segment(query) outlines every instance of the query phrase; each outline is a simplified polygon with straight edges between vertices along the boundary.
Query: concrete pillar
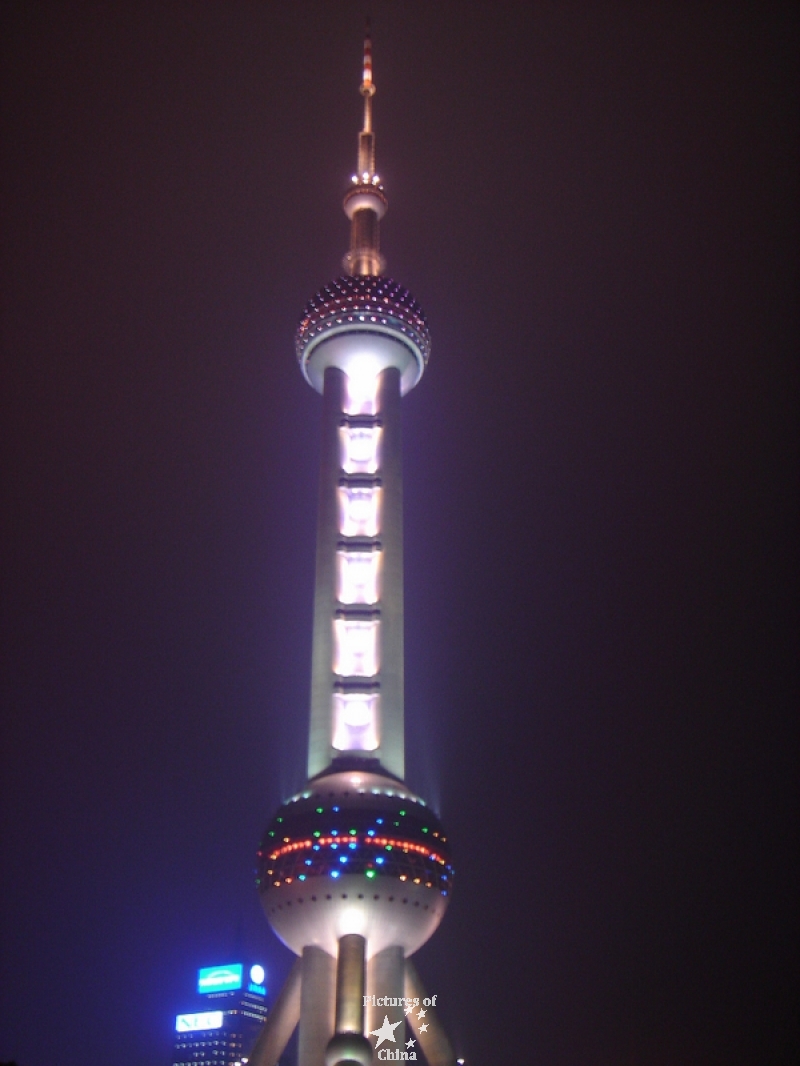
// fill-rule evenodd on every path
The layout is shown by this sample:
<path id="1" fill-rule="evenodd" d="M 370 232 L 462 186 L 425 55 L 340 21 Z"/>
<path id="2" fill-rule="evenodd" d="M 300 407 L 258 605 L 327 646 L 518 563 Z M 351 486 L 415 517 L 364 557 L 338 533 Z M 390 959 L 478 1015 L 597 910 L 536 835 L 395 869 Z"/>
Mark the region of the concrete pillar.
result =
<path id="1" fill-rule="evenodd" d="M 300 1018 L 302 973 L 302 960 L 298 958 L 294 963 L 277 999 L 266 1020 L 248 1060 L 249 1066 L 276 1066 Z"/>
<path id="2" fill-rule="evenodd" d="M 365 939 L 357 934 L 348 934 L 340 937 L 337 965 L 336 1008 L 335 1026 L 337 1032 L 348 1032 L 363 1033 L 365 982 Z"/>
<path id="3" fill-rule="evenodd" d="M 346 934 L 339 939 L 338 947 L 336 990 L 335 1025 L 336 1032 L 326 1047 L 325 1066 L 372 1066 L 372 1046 L 363 1034 L 365 982 L 365 958 L 366 940 L 358 934 Z"/>
<path id="4" fill-rule="evenodd" d="M 380 473 L 382 489 L 382 509 L 380 539 L 383 551 L 383 563 L 381 608 L 381 641 L 379 753 L 382 765 L 399 778 L 404 779 L 404 644 L 403 621 L 403 504 L 400 372 L 392 367 L 380 373 L 378 389 L 378 411 L 382 426 L 382 453 Z"/>
<path id="5" fill-rule="evenodd" d="M 377 417 L 382 427 L 380 468 L 377 473 L 381 488 L 380 526 L 377 539 L 382 551 L 381 595 L 376 610 L 380 617 L 379 694 L 378 751 L 364 753 L 366 757 L 377 757 L 391 774 L 404 778 L 403 509 L 400 372 L 394 366 L 379 374 L 377 394 Z M 336 753 L 332 747 L 332 706 L 335 678 L 333 672 L 333 624 L 337 611 L 337 546 L 342 538 L 339 531 L 338 493 L 341 471 L 339 431 L 345 406 L 347 378 L 342 370 L 328 366 L 324 377 L 321 462 L 318 513 L 312 666 L 311 704 L 308 773 L 310 778 L 326 769 Z"/>
<path id="6" fill-rule="evenodd" d="M 402 946 L 391 946 L 376 954 L 369 960 L 367 970 L 367 992 L 368 1000 L 365 1030 L 367 1034 L 381 1027 L 386 1015 L 392 1024 L 404 1017 L 403 1007 L 396 1007 L 372 1005 L 372 997 L 400 999 L 404 996 L 404 956 Z M 405 1024 L 395 1030 L 396 1044 L 389 1045 L 392 1049 L 404 1047 Z M 373 1063 L 378 1066 L 377 1052 L 373 1050 Z M 385 1042 L 381 1047 L 388 1047 Z"/>
<path id="7" fill-rule="evenodd" d="M 312 658 L 312 673 L 308 773 L 311 778 L 325 769 L 331 761 L 331 727 L 333 680 L 332 670 L 333 652 L 333 621 L 336 605 L 336 549 L 338 541 L 338 503 L 337 494 L 340 469 L 339 428 L 345 399 L 346 375 L 336 367 L 327 367 L 324 378 L 320 479 L 319 486 Z"/>
<path id="8" fill-rule="evenodd" d="M 419 1008 L 409 1015 L 409 1020 L 426 1058 L 429 1066 L 455 1066 L 456 1060 L 452 1047 L 438 1019 L 435 1007 L 429 1007 L 421 1021 L 416 1015 Z M 405 997 L 418 998 L 421 1004 L 427 996 L 416 969 L 410 959 L 405 959 Z M 427 1023 L 427 1029 L 421 1032 L 418 1028 L 422 1022 Z"/>
<path id="9" fill-rule="evenodd" d="M 314 946 L 308 946 L 303 949 L 302 969 L 301 1009 L 298 1048 L 298 1066 L 323 1066 L 326 1047 L 334 1029 L 334 1004 L 335 960 L 322 949 Z"/>

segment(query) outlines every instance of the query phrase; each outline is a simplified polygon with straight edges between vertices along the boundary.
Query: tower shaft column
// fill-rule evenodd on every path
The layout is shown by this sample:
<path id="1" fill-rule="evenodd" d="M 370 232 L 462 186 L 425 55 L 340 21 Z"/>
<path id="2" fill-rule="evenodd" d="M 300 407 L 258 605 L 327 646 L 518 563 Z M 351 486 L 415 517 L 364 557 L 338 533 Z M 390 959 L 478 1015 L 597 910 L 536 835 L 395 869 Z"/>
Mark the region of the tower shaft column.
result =
<path id="1" fill-rule="evenodd" d="M 345 403 L 346 377 L 341 369 L 330 366 L 325 369 L 323 399 L 321 463 L 319 489 L 312 657 L 312 672 L 308 775 L 312 777 L 321 772 L 330 764 L 332 751 L 333 641 L 333 621 L 337 604 L 336 583 L 336 552 L 339 535 L 337 490 L 340 472 L 339 449 L 339 427 Z"/>
<path id="2" fill-rule="evenodd" d="M 386 948 L 376 954 L 369 960 L 367 974 L 367 994 L 369 998 L 367 1009 L 367 1019 L 366 1030 L 370 1033 L 381 1026 L 385 1016 L 389 1014 L 394 1020 L 398 1015 L 397 1009 L 384 1006 L 372 1005 L 372 997 L 383 1000 L 387 997 L 398 1000 L 404 996 L 404 952 L 401 946 L 395 945 Z M 403 1025 L 396 1032 L 398 1045 L 402 1044 Z M 373 1051 L 373 1062 L 378 1065 L 377 1051 Z"/>
<path id="3" fill-rule="evenodd" d="M 298 1043 L 298 1066 L 322 1066 L 327 1045 L 334 1026 L 334 998 L 335 964 L 334 958 L 322 949 L 315 946 L 308 946 L 303 949 L 300 1023 Z"/>
<path id="4" fill-rule="evenodd" d="M 322 450 L 319 492 L 308 777 L 322 773 L 338 755 L 361 760 L 376 759 L 398 779 L 404 776 L 403 641 L 403 523 L 400 371 L 392 365 L 367 382 L 364 403 L 350 403 L 347 375 L 340 367 L 328 366 L 324 372 Z"/>
<path id="5" fill-rule="evenodd" d="M 378 380 L 377 401 L 382 427 L 381 460 L 382 506 L 380 539 L 382 547 L 380 713 L 380 756 L 382 765 L 397 777 L 404 778 L 404 675 L 403 528 L 402 436 L 400 377 L 397 368 L 389 367 L 381 373 Z"/>
<path id="6" fill-rule="evenodd" d="M 372 1046 L 363 1034 L 366 942 L 364 937 L 357 934 L 345 934 L 339 939 L 338 948 L 335 1020 L 336 1030 L 326 1049 L 325 1066 L 370 1066 L 372 1059 Z"/>

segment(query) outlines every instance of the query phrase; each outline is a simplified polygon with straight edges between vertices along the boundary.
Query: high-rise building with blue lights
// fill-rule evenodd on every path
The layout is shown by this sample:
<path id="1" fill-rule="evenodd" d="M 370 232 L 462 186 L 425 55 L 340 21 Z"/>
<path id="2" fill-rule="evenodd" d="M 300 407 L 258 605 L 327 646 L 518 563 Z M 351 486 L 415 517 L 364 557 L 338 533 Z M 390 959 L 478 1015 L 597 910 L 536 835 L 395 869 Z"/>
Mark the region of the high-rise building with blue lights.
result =
<path id="1" fill-rule="evenodd" d="M 237 963 L 203 967 L 198 971 L 196 989 L 191 1001 L 184 1004 L 192 1008 L 175 1017 L 175 1047 L 172 1066 L 244 1066 L 268 1015 L 266 977 L 264 966 L 257 962 Z"/>
<path id="2" fill-rule="evenodd" d="M 350 247 L 344 259 L 344 274 L 324 287 L 307 304 L 296 334 L 296 352 L 304 378 L 322 397 L 322 450 L 319 492 L 307 787 L 284 802 L 268 825 L 257 858 L 261 902 L 274 932 L 298 956 L 250 1058 L 250 1066 L 274 1066 L 298 1023 L 298 1066 L 369 1066 L 388 1057 L 422 1061 L 421 1048 L 430 1066 L 451 1066 L 456 1060 L 433 1007 L 419 1007 L 426 997 L 410 957 L 435 932 L 449 903 L 453 874 L 447 838 L 437 815 L 404 784 L 402 455 L 400 398 L 419 383 L 430 355 L 430 335 L 423 311 L 408 290 L 383 274 L 378 230 L 388 202 L 375 165 L 371 41 L 366 35 L 362 83 L 363 125 L 358 137 L 357 166 L 343 201 L 350 224 Z"/>

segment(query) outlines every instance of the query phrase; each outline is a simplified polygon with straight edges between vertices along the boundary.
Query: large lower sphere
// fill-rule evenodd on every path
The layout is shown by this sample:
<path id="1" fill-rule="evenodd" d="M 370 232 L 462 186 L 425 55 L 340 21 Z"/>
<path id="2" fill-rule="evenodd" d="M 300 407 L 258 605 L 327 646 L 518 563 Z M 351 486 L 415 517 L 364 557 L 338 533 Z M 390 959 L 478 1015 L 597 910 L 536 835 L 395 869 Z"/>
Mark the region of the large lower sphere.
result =
<path id="1" fill-rule="evenodd" d="M 453 874 L 446 838 L 438 817 L 400 782 L 379 774 L 343 771 L 312 780 L 304 792 L 283 804 L 268 827 L 258 854 L 258 883 L 262 905 L 275 933 L 298 956 L 305 946 L 318 946 L 334 955 L 339 937 L 353 932 L 365 937 L 370 957 L 387 946 L 400 945 L 409 956 L 434 933 L 449 903 Z"/>

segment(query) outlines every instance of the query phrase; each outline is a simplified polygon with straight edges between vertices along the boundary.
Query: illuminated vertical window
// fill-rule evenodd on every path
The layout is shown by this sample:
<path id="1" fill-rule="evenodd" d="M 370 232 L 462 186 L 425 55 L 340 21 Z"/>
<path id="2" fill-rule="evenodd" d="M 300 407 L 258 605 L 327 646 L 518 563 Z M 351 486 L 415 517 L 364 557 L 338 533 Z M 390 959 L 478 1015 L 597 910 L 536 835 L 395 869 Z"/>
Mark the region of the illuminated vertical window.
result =
<path id="1" fill-rule="evenodd" d="M 378 642 L 379 620 L 334 619 L 334 637 L 333 670 L 336 675 L 347 677 L 374 677 L 378 671 Z"/>
<path id="2" fill-rule="evenodd" d="M 353 360 L 348 370 L 347 383 L 345 399 L 345 413 L 350 414 L 357 414 L 374 415 L 377 410 L 377 392 L 378 380 L 372 360 L 365 360 L 363 367 L 358 360 Z"/>
<path id="3" fill-rule="evenodd" d="M 375 604 L 379 598 L 379 576 L 381 555 L 379 550 L 361 551 L 349 551 L 340 549 L 337 553 L 337 597 L 339 602 L 347 604 Z"/>
<path id="4" fill-rule="evenodd" d="M 378 693 L 334 693 L 333 698 L 333 729 L 332 746 L 338 751 L 374 751 L 378 746 Z"/>
<path id="5" fill-rule="evenodd" d="M 356 486 L 346 485 L 339 488 L 340 533 L 345 536 L 376 536 L 379 529 L 379 514 L 380 488 L 376 486 Z"/>
<path id="6" fill-rule="evenodd" d="M 373 474 L 377 472 L 379 464 L 379 448 L 381 429 L 377 426 L 342 426 L 340 432 L 341 465 L 346 473 L 356 473 Z"/>

